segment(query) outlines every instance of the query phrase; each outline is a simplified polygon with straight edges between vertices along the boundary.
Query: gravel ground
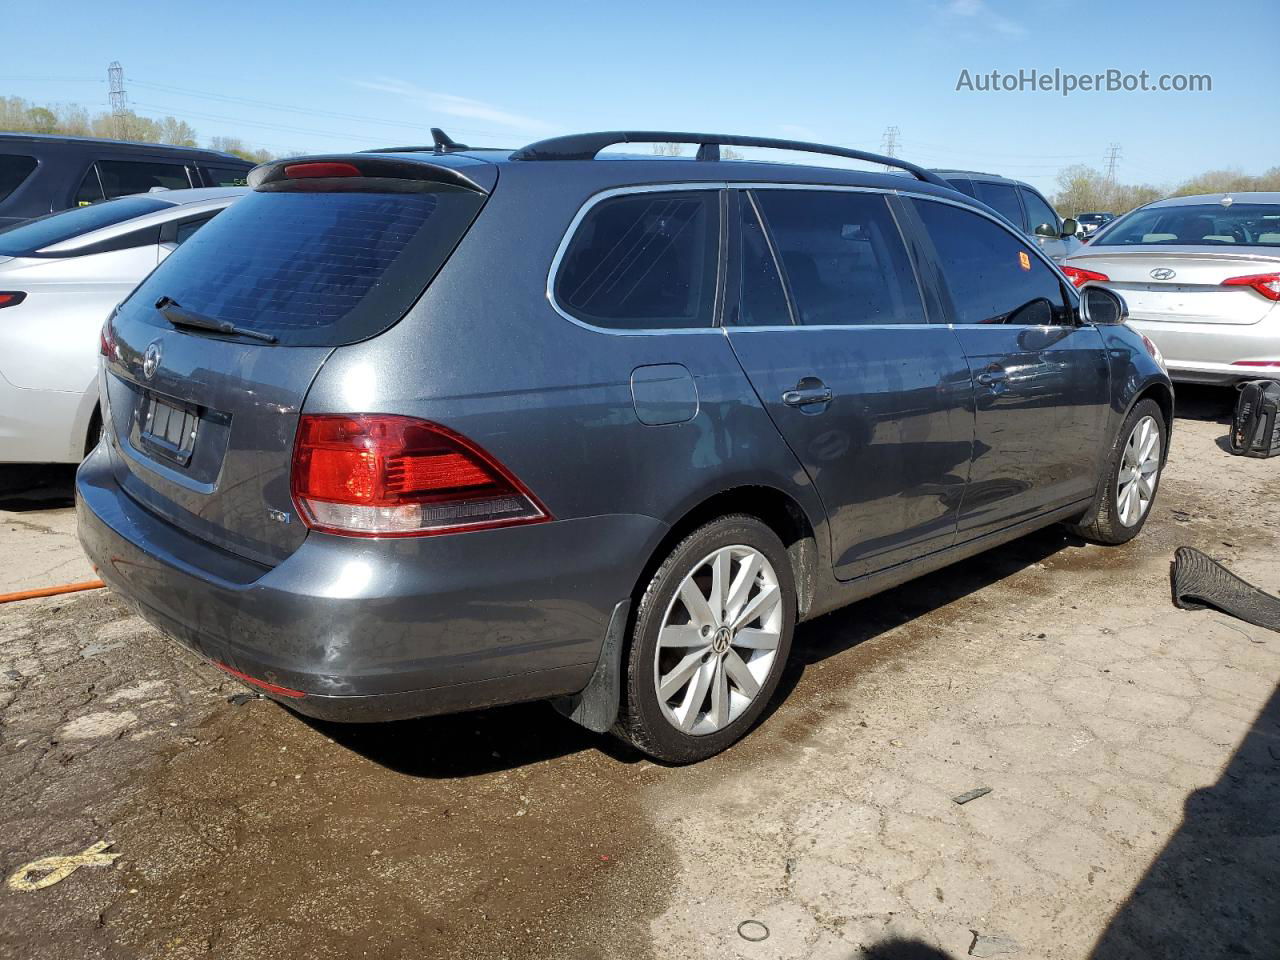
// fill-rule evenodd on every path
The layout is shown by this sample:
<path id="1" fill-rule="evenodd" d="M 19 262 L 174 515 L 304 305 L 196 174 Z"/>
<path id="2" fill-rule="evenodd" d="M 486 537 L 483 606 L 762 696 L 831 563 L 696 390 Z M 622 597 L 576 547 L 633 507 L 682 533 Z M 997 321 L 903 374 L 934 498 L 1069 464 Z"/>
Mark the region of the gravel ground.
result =
<path id="1" fill-rule="evenodd" d="M 1280 956 L 1280 636 L 1211 612 L 1179 612 L 1169 603 L 1168 564 L 1177 545 L 1197 546 L 1265 589 L 1279 593 L 1280 461 L 1236 460 L 1223 451 L 1225 395 L 1184 390 L 1171 460 L 1151 522 L 1136 543 L 1104 550 L 1050 529 L 801 627 L 795 662 L 765 723 L 730 753 L 693 768 L 664 769 L 535 705 L 390 725 L 345 727 L 302 720 L 267 700 L 227 701 L 244 689 L 166 640 L 105 591 L 0 606 L 0 871 L 110 840 L 115 864 L 82 867 L 54 886 L 30 892 L 0 888 L 0 958 L 350 957 L 689 958 L 1191 958 Z M 84 577 L 61 473 L 42 490 L 0 498 L 0 591 Z M 749 943 L 737 929 L 748 918 L 766 924 L 768 939 Z M 961 806 L 950 798 L 980 786 L 992 792 Z"/>

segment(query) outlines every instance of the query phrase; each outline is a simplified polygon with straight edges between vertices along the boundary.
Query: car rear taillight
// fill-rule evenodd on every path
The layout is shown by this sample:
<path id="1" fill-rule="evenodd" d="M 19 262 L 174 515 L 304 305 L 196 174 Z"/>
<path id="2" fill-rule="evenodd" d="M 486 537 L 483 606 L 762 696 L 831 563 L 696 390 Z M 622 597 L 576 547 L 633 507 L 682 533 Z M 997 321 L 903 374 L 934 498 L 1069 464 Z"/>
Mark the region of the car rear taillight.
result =
<path id="1" fill-rule="evenodd" d="M 1231 365 L 1246 367 L 1280 367 L 1280 359 L 1272 360 L 1258 360 L 1236 361 Z"/>
<path id="2" fill-rule="evenodd" d="M 1223 286 L 1246 286 L 1255 290 L 1263 296 L 1272 301 L 1280 301 L 1280 273 L 1252 275 L 1230 278 L 1223 281 Z"/>
<path id="3" fill-rule="evenodd" d="M 18 291 L 0 291 L 0 309 L 7 307 L 15 306 L 23 302 L 26 297 L 26 293 Z"/>
<path id="4" fill-rule="evenodd" d="M 109 359 L 117 359 L 117 348 L 114 331 L 110 319 L 101 327 L 99 341 L 100 355 Z"/>
<path id="5" fill-rule="evenodd" d="M 1061 269 L 1076 289 L 1091 281 L 1102 282 L 1109 281 L 1109 276 L 1101 273 L 1072 266 L 1064 265 Z"/>
<path id="6" fill-rule="evenodd" d="M 421 536 L 540 522 L 551 518 L 532 493 L 499 463 L 469 440 L 437 424 L 404 416 L 359 414 L 355 415 L 305 415 L 300 419 L 292 465 L 292 496 L 300 516 L 311 529 L 349 536 L 380 537 Z"/>

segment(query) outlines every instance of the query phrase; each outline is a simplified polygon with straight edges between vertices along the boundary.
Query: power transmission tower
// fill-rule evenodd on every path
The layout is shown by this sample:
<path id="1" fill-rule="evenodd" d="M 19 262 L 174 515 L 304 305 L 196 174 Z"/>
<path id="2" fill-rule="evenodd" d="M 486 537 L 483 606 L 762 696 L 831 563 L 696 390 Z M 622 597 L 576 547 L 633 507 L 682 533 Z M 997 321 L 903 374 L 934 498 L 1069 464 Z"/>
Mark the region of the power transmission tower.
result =
<path id="1" fill-rule="evenodd" d="M 1109 184 L 1114 184 L 1117 165 L 1121 155 L 1121 148 L 1119 144 L 1115 143 L 1111 143 L 1108 148 L 1106 158 L 1106 178 Z"/>
<path id="2" fill-rule="evenodd" d="M 124 118 L 128 110 L 126 92 L 124 86 L 124 75 L 123 68 L 119 61 L 112 61 L 108 66 L 109 96 L 110 105 L 117 137 L 124 138 Z"/>
<path id="3" fill-rule="evenodd" d="M 900 129 L 896 126 L 889 126 L 886 129 L 882 138 L 881 151 L 885 156 L 892 157 L 896 157 L 899 145 Z M 895 168 L 886 165 L 885 171 L 893 170 Z"/>

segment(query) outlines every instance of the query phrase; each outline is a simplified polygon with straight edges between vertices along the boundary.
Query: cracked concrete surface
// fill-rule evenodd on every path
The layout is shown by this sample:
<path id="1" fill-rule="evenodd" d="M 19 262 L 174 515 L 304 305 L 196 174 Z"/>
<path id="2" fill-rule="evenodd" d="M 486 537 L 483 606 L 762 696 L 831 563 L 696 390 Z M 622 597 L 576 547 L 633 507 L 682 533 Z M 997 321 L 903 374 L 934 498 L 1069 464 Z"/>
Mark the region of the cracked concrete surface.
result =
<path id="1" fill-rule="evenodd" d="M 1220 395 L 1185 391 L 1170 464 L 1152 520 L 1140 540 L 1122 548 L 1087 547 L 1058 530 L 1043 532 L 804 626 L 774 711 L 742 745 L 696 768 L 665 769 L 569 725 L 540 704 L 385 726 L 347 727 L 304 722 L 269 702 L 226 703 L 241 687 L 173 646 L 105 592 L 0 606 L 0 871 L 109 838 L 123 855 L 112 868 L 86 868 L 43 892 L 0 891 L 0 957 L 259 957 L 286 949 L 295 957 L 853 958 L 1002 956 L 1093 959 L 1280 957 L 1280 635 L 1209 612 L 1179 612 L 1169 603 L 1168 565 L 1176 545 L 1196 545 L 1265 589 L 1279 593 L 1280 461 L 1236 460 L 1221 450 Z M 0 585 L 22 571 L 4 523 Z M 765 923 L 769 939 L 751 944 L 736 932 L 746 918 Z M 993 792 L 960 806 L 952 798 L 978 786 Z"/>

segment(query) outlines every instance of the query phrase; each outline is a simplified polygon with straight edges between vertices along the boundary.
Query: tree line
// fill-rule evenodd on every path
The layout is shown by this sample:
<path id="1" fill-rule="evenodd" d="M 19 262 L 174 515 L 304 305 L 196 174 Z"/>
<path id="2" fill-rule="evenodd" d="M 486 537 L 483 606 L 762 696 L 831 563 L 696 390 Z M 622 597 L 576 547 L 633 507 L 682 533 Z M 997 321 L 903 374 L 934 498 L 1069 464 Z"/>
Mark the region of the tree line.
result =
<path id="1" fill-rule="evenodd" d="M 0 96 L 0 131 L 94 137 L 195 147 L 199 146 L 197 131 L 188 123 L 171 116 L 155 119 L 138 115 L 130 110 L 118 116 L 106 111 L 91 114 L 85 107 L 74 104 L 37 105 L 19 97 Z M 212 149 L 234 154 L 254 163 L 261 163 L 277 158 L 270 151 L 252 148 L 234 136 L 211 136 L 206 145 Z"/>
<path id="2" fill-rule="evenodd" d="M 1280 166 L 1273 167 L 1256 177 L 1236 169 L 1211 170 L 1171 187 L 1148 184 L 1131 184 L 1117 183 L 1095 168 L 1085 165 L 1074 165 L 1061 170 L 1057 179 L 1059 190 L 1053 198 L 1054 205 L 1060 214 L 1070 216 L 1085 212 L 1111 212 L 1119 215 L 1144 204 L 1167 197 L 1252 191 L 1280 191 Z"/>

